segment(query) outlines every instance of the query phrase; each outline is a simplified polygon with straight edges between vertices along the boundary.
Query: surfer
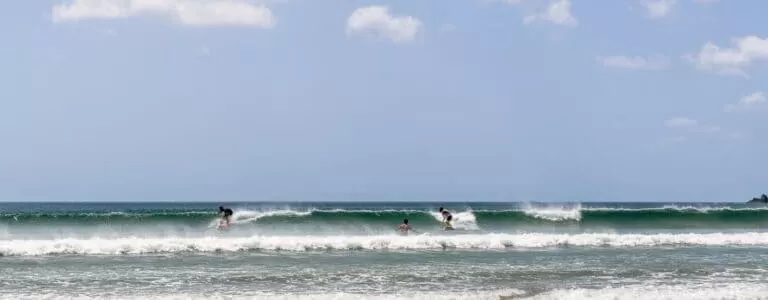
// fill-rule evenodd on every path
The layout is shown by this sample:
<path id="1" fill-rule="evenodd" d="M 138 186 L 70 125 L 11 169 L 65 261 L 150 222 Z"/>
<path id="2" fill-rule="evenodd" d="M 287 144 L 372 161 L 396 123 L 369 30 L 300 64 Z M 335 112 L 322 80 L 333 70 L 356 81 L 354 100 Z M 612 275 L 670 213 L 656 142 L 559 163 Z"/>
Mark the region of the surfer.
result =
<path id="1" fill-rule="evenodd" d="M 442 216 L 443 220 L 442 219 L 443 225 L 445 230 L 452 230 L 453 228 L 451 224 L 449 223 L 452 221 L 453 217 L 451 213 L 447 210 L 445 210 L 442 206 L 438 209 Z"/>
<path id="2" fill-rule="evenodd" d="M 220 223 L 220 227 L 229 227 L 233 213 L 233 210 L 229 208 L 225 208 L 222 206 L 220 206 L 219 209 L 222 219 Z"/>
<path id="3" fill-rule="evenodd" d="M 411 225 L 408 224 L 408 219 L 404 219 L 402 224 L 399 225 L 398 230 L 399 230 L 401 234 L 406 235 L 411 231 L 412 231 L 412 229 Z"/>

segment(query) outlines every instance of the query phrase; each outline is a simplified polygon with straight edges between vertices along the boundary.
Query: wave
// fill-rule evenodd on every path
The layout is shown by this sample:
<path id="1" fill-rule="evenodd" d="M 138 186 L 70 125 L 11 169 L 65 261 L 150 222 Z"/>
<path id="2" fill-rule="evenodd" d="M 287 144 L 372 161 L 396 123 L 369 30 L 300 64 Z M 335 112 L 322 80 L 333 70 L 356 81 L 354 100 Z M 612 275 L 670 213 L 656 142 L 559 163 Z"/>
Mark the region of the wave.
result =
<path id="1" fill-rule="evenodd" d="M 685 285 L 650 286 L 644 285 L 621 287 L 610 287 L 595 289 L 576 288 L 572 289 L 559 289 L 532 295 L 517 295 L 508 299 L 548 300 L 553 299 L 594 299 L 617 300 L 654 299 L 684 300 L 731 299 L 735 300 L 742 299 L 768 299 L 768 288 L 765 284 L 745 283 L 731 283 L 727 284 Z"/>
<path id="2" fill-rule="evenodd" d="M 152 299 L 160 300 L 183 299 L 243 299 L 266 300 L 303 300 L 307 299 L 330 300 L 356 300 L 360 299 L 383 300 L 412 300 L 421 299 L 444 300 L 505 300 L 520 299 L 541 300 L 558 299 L 589 300 L 637 300 L 641 299 L 686 300 L 731 299 L 735 300 L 744 299 L 768 299 L 768 285 L 755 283 L 728 283 L 726 284 L 696 285 L 692 284 L 684 285 L 669 285 L 657 286 L 641 285 L 621 287 L 555 289 L 547 291 L 527 291 L 515 289 L 453 292 L 404 292 L 396 294 L 316 293 L 310 293 L 299 295 L 293 294 L 253 294 L 245 296 L 231 293 L 223 294 L 213 292 L 204 294 L 177 294 L 167 295 L 163 294 L 138 296 L 134 295 L 79 295 L 74 297 L 60 293 L 42 294 L 31 292 L 24 292 L 2 295 L 0 299 L 24 299 L 28 298 L 45 299 Z"/>
<path id="3" fill-rule="evenodd" d="M 717 228 L 721 227 L 762 228 L 768 227 L 768 208 L 693 207 L 683 206 L 668 206 L 653 208 L 606 208 L 597 207 L 585 208 L 579 205 L 561 206 L 541 206 L 523 205 L 518 208 L 501 210 L 474 210 L 470 208 L 453 212 L 455 228 L 468 230 L 534 226 L 565 226 L 621 228 L 625 227 L 674 228 Z M 399 223 L 406 218 L 416 227 L 433 227 L 438 225 L 441 218 L 437 211 L 415 210 L 351 210 L 333 209 L 329 210 L 309 209 L 297 210 L 284 209 L 259 211 L 247 210 L 236 210 L 233 221 L 239 224 L 272 225 L 290 224 L 331 225 L 335 224 L 361 226 L 383 226 L 390 227 Z M 79 225 L 102 224 L 137 224 L 166 223 L 215 227 L 217 215 L 215 211 L 131 211 L 125 212 L 59 212 L 37 213 L 0 213 L 0 224 L 12 225 L 29 225 L 74 224 Z"/>
<path id="4" fill-rule="evenodd" d="M 434 300 L 499 300 L 501 296 L 506 297 L 526 294 L 522 291 L 514 289 L 503 290 L 464 292 L 405 292 L 397 294 L 370 294 L 338 293 L 309 293 L 301 295 L 283 294 L 254 294 L 245 296 L 237 295 L 237 292 L 224 294 L 213 292 L 203 294 L 185 294 L 142 296 L 129 295 L 111 296 L 98 295 L 88 296 L 78 295 L 77 297 L 65 296 L 60 293 L 43 294 L 25 293 L 6 295 L 1 295 L 0 299 L 48 299 L 52 300 L 59 299 L 118 299 L 143 300 L 147 299 L 160 300 L 169 300 L 224 299 L 231 300 L 238 299 L 261 300 L 358 300 L 362 299 L 377 300 L 421 300 L 425 299 Z"/>
<path id="5" fill-rule="evenodd" d="M 535 219 L 539 219 L 558 222 L 563 221 L 578 221 L 582 219 L 581 209 L 581 205 L 569 206 L 533 206 L 529 204 L 524 204 L 523 206 L 522 213 L 527 216 L 531 217 Z M 508 213 L 512 214 L 516 211 L 504 211 Z"/>
<path id="6" fill-rule="evenodd" d="M 194 253 L 260 251 L 322 251 L 345 250 L 427 250 L 460 249 L 502 250 L 507 249 L 540 249 L 564 247 L 610 247 L 621 248 L 644 247 L 709 246 L 768 246 L 768 233 L 751 232 L 730 234 L 720 233 L 698 234 L 543 234 L 539 233 L 507 234 L 417 235 L 407 236 L 389 235 L 367 236 L 271 236 L 227 237 L 213 236 L 197 238 L 108 238 L 37 240 L 0 240 L 0 256 L 31 256 L 64 254 L 85 255 L 106 255 L 168 253 Z"/>

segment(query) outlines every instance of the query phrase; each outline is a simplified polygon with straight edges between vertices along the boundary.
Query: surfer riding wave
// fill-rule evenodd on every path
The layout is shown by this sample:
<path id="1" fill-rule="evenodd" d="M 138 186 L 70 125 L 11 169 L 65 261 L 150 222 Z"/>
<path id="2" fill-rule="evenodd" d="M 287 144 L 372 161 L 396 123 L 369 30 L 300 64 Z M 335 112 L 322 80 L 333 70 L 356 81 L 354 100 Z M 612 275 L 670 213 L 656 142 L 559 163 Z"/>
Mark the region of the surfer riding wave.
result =
<path id="1" fill-rule="evenodd" d="M 453 226 L 451 224 L 452 219 L 453 221 L 453 217 L 451 213 L 447 210 L 445 210 L 442 206 L 438 209 L 442 216 L 443 220 L 442 219 L 444 230 L 453 230 Z"/>
<path id="2" fill-rule="evenodd" d="M 230 226 L 231 222 L 231 218 L 233 214 L 233 210 L 229 208 L 225 208 L 221 205 L 219 208 L 219 215 L 220 213 L 222 219 L 219 224 L 220 229 L 221 228 L 227 228 Z"/>

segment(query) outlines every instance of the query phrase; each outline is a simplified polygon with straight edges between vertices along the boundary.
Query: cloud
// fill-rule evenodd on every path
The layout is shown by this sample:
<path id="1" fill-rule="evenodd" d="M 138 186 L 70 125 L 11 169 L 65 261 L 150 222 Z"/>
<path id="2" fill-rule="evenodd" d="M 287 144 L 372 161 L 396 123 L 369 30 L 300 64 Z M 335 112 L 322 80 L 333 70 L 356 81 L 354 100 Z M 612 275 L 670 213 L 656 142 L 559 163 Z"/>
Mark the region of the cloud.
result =
<path id="1" fill-rule="evenodd" d="M 683 117 L 677 117 L 666 120 L 664 123 L 665 126 L 669 128 L 691 132 L 706 133 L 716 133 L 721 132 L 721 128 L 717 126 L 708 125 L 702 124 L 696 120 Z"/>
<path id="2" fill-rule="evenodd" d="M 664 56 L 657 56 L 648 58 L 637 56 L 632 57 L 622 56 L 608 56 L 606 57 L 598 56 L 597 61 L 604 66 L 609 67 L 631 69 L 657 70 L 666 69 L 669 65 L 669 59 Z"/>
<path id="3" fill-rule="evenodd" d="M 739 110 L 745 110 L 763 108 L 768 108 L 768 95 L 764 92 L 759 91 L 743 97 L 735 104 L 730 104 L 726 105 L 725 110 L 727 112 L 733 112 Z"/>
<path id="4" fill-rule="evenodd" d="M 726 135 L 726 138 L 736 140 L 743 140 L 748 138 L 749 137 L 746 133 L 740 132 L 732 132 Z"/>
<path id="5" fill-rule="evenodd" d="M 692 119 L 681 117 L 677 117 L 666 120 L 665 123 L 664 121 L 665 126 L 672 128 L 689 128 L 694 127 L 698 125 L 698 121 Z"/>
<path id="6" fill-rule="evenodd" d="M 765 93 L 761 92 L 756 92 L 754 93 L 744 97 L 740 100 L 740 104 L 747 105 L 754 105 L 762 103 L 764 103 L 767 101 Z"/>
<path id="7" fill-rule="evenodd" d="M 388 7 L 382 6 L 367 6 L 356 9 L 349 17 L 347 23 L 347 35 L 366 35 L 384 39 L 388 39 L 394 42 L 402 42 L 414 40 L 422 27 L 422 22 L 417 18 L 410 16 L 393 16 L 390 12 Z"/>
<path id="8" fill-rule="evenodd" d="M 546 21 L 556 24 L 574 27 L 578 25 L 578 21 L 571 13 L 571 0 L 553 0 L 549 5 L 545 11 L 538 14 L 531 15 L 524 17 L 524 24 L 530 24 L 535 22 Z"/>
<path id="9" fill-rule="evenodd" d="M 682 117 L 677 117 L 664 121 L 664 126 L 670 129 L 666 132 L 651 145 L 651 150 L 663 150 L 668 147 L 684 144 L 690 141 L 703 140 L 725 140 L 732 141 L 745 140 L 750 137 L 743 132 L 723 130 L 720 126 L 705 125 L 695 120 Z"/>
<path id="10" fill-rule="evenodd" d="M 150 16 L 168 19 L 180 24 L 190 26 L 239 26 L 265 28 L 273 28 L 277 21 L 270 9 L 263 5 L 252 4 L 242 0 L 102 0 L 75 0 L 67 4 L 59 4 L 54 6 L 52 10 L 53 22 L 63 22 L 93 19 L 118 19 L 135 17 Z"/>
<path id="11" fill-rule="evenodd" d="M 762 61 L 768 61 L 768 39 L 764 39 L 756 36 L 748 36 L 732 39 L 732 48 L 722 48 L 709 42 L 704 45 L 698 54 L 694 55 L 686 55 L 685 58 L 694 63 L 699 70 L 709 71 L 727 75 L 736 75 L 748 77 L 745 70 L 754 63 Z"/>
<path id="12" fill-rule="evenodd" d="M 676 0 L 647 0 L 641 3 L 646 8 L 649 18 L 662 18 L 669 14 L 672 8 L 676 4 Z"/>

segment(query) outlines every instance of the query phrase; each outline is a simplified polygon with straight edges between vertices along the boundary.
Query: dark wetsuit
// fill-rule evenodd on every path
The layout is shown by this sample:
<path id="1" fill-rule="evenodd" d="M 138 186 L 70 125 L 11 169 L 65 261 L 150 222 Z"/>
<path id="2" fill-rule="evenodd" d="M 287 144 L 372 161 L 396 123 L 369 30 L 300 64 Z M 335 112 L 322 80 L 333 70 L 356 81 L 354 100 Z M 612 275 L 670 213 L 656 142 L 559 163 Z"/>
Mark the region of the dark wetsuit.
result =
<path id="1" fill-rule="evenodd" d="M 445 209 L 442 213 L 442 215 L 445 219 L 446 222 L 450 222 L 451 221 L 453 216 L 452 217 L 451 213 L 446 210 Z"/>
<path id="2" fill-rule="evenodd" d="M 222 217 L 222 221 L 226 222 L 226 224 L 227 228 L 230 224 L 231 218 L 233 214 L 233 213 L 232 209 L 227 208 L 225 209 L 220 209 L 220 212 L 223 213 Z"/>

